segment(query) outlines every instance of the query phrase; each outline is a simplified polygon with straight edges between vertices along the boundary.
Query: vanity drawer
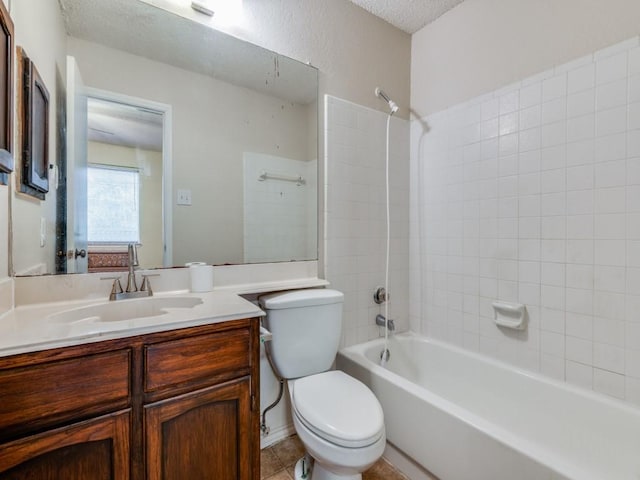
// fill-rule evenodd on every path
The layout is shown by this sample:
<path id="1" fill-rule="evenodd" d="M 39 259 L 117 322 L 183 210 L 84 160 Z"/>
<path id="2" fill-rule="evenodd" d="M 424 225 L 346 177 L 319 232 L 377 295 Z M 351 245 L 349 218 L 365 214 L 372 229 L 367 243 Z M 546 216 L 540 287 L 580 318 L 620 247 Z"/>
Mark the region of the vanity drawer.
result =
<path id="1" fill-rule="evenodd" d="M 152 392 L 167 387 L 193 383 L 206 383 L 226 374 L 235 376 L 246 375 L 250 364 L 251 345 L 249 328 L 242 328 L 233 330 L 188 337 L 144 346 L 144 378 L 145 392 Z"/>
<path id="2" fill-rule="evenodd" d="M 130 399 L 130 391 L 131 353 L 129 348 L 115 351 L 56 361 L 0 370 L 0 431 L 3 436 L 33 430 L 39 427 L 52 425 L 58 422 L 79 418 L 83 418 L 118 408 L 127 407 Z"/>

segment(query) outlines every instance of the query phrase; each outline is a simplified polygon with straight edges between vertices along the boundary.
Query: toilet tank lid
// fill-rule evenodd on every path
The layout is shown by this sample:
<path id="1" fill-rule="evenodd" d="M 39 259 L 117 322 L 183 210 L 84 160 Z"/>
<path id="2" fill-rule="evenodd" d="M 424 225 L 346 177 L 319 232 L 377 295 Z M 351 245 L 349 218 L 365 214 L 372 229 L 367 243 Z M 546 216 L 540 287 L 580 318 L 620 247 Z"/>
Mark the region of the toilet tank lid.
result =
<path id="1" fill-rule="evenodd" d="M 328 289 L 309 289 L 305 290 L 299 290 L 282 293 L 276 293 L 267 295 L 260 297 L 259 301 L 262 308 L 271 310 L 278 309 L 292 308 L 313 306 L 338 303 L 342 303 L 344 298 L 343 293 L 336 290 Z"/>

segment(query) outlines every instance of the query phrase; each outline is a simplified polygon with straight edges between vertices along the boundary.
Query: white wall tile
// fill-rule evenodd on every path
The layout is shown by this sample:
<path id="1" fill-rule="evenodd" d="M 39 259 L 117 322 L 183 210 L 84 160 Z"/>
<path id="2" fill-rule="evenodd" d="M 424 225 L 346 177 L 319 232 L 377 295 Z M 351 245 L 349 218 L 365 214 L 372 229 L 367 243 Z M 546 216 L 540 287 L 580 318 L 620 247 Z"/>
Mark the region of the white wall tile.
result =
<path id="1" fill-rule="evenodd" d="M 569 215 L 567 218 L 567 238 L 574 239 L 593 239 L 594 235 L 594 215 Z"/>
<path id="2" fill-rule="evenodd" d="M 565 332 L 569 336 L 580 338 L 587 340 L 593 340 L 593 316 L 570 312 L 566 312 Z"/>
<path id="3" fill-rule="evenodd" d="M 625 353 L 625 374 L 631 377 L 635 378 L 640 379 L 640 350 L 627 349 Z"/>
<path id="4" fill-rule="evenodd" d="M 560 146 L 549 147 L 541 149 L 540 154 L 540 170 L 544 171 L 562 168 L 566 166 L 566 152 L 567 150 L 565 145 L 558 145 Z"/>
<path id="5" fill-rule="evenodd" d="M 594 202 L 594 212 L 603 214 L 606 213 L 624 213 L 627 195 L 625 187 L 613 187 L 609 188 L 595 189 Z"/>
<path id="6" fill-rule="evenodd" d="M 625 333 L 625 322 L 617 319 L 598 317 L 594 317 L 593 324 L 593 338 L 595 342 L 616 346 L 622 348 L 624 347 L 625 339 L 624 337 Z"/>
<path id="7" fill-rule="evenodd" d="M 541 139 L 540 143 L 542 148 L 544 148 L 566 144 L 566 122 L 563 120 L 554 123 L 546 124 L 541 127 Z"/>
<path id="8" fill-rule="evenodd" d="M 604 136 L 626 131 L 627 125 L 627 108 L 624 106 L 596 112 L 596 136 Z"/>
<path id="9" fill-rule="evenodd" d="M 597 51 L 593 54 L 593 58 L 597 61 L 602 59 L 622 52 L 626 52 L 633 49 L 637 47 L 639 41 L 637 36 L 630 39 L 622 41 L 604 48 Z"/>
<path id="10" fill-rule="evenodd" d="M 545 194 L 541 195 L 541 215 L 546 216 L 551 216 L 566 215 L 566 196 L 565 192 L 560 192 L 558 193 L 553 193 Z"/>
<path id="11" fill-rule="evenodd" d="M 502 115 L 517 111 L 519 107 L 519 101 L 520 97 L 519 93 L 519 89 L 514 89 L 514 90 L 499 97 L 499 113 Z"/>
<path id="12" fill-rule="evenodd" d="M 580 289 L 592 289 L 594 285 L 594 269 L 593 265 L 587 265 L 571 264 L 566 266 L 566 286 L 568 287 Z"/>
<path id="13" fill-rule="evenodd" d="M 525 130 L 536 127 L 540 126 L 541 122 L 541 107 L 538 103 L 527 108 L 523 109 L 519 111 L 519 129 Z"/>
<path id="14" fill-rule="evenodd" d="M 595 240 L 594 245 L 594 261 L 596 265 L 615 266 L 625 266 L 626 262 L 626 247 L 625 240 Z"/>
<path id="15" fill-rule="evenodd" d="M 521 109 L 525 109 L 534 105 L 540 104 L 542 99 L 542 86 L 540 82 L 535 82 L 520 89 L 520 96 L 519 103 Z M 638 73 L 640 74 L 640 70 Z"/>
<path id="16" fill-rule="evenodd" d="M 546 124 L 558 122 L 566 119 L 567 107 L 567 98 L 564 96 L 542 103 L 541 120 L 542 125 Z M 625 97 L 624 102 L 620 103 L 626 103 L 626 94 Z"/>
<path id="17" fill-rule="evenodd" d="M 626 133 L 621 133 L 596 138 L 593 146 L 594 150 L 594 160 L 597 162 L 605 162 L 614 160 L 623 159 L 626 157 Z"/>
<path id="18" fill-rule="evenodd" d="M 593 342 L 580 338 L 567 336 L 566 352 L 567 360 L 569 360 L 587 365 L 593 365 Z"/>
<path id="19" fill-rule="evenodd" d="M 617 398 L 623 399 L 625 396 L 625 379 L 623 375 L 596 368 L 594 368 L 594 390 Z"/>
<path id="20" fill-rule="evenodd" d="M 542 262 L 541 265 L 541 283 L 545 285 L 563 287 L 565 286 L 565 273 L 566 267 L 564 263 Z"/>
<path id="21" fill-rule="evenodd" d="M 593 312 L 593 291 L 589 289 L 567 288 L 565 291 L 566 303 L 566 310 L 571 313 L 585 315 L 591 315 Z M 567 268 L 571 267 L 567 264 Z"/>
<path id="22" fill-rule="evenodd" d="M 558 98 L 562 97 L 566 97 L 567 91 L 567 74 L 561 74 L 547 79 L 542 82 L 542 101 L 544 102 Z"/>
<path id="23" fill-rule="evenodd" d="M 620 239 L 622 240 L 626 238 L 626 214 L 595 214 L 594 233 L 596 239 Z"/>
<path id="24" fill-rule="evenodd" d="M 639 74 L 635 74 L 629 77 L 628 82 L 628 102 L 635 102 L 640 101 L 640 72 Z"/>
<path id="25" fill-rule="evenodd" d="M 549 262 L 564 263 L 566 259 L 566 244 L 565 240 L 551 239 L 541 239 L 541 253 L 540 257 L 542 262 Z"/>
<path id="26" fill-rule="evenodd" d="M 588 114 L 567 119 L 567 142 L 575 142 L 588 139 L 593 137 L 595 130 L 595 114 Z"/>
<path id="27" fill-rule="evenodd" d="M 584 388 L 591 389 L 593 388 L 593 368 L 589 365 L 571 360 L 573 359 L 568 359 L 566 363 L 566 381 L 570 383 Z M 569 353 L 567 353 L 567 358 L 569 358 Z"/>
<path id="28" fill-rule="evenodd" d="M 567 228 L 566 217 L 562 216 L 554 216 L 550 217 L 541 217 L 540 224 L 541 238 L 546 239 L 565 239 L 567 236 Z"/>
<path id="29" fill-rule="evenodd" d="M 600 111 L 612 108 L 626 105 L 627 101 L 627 89 L 628 81 L 626 77 L 625 78 L 612 82 L 600 85 L 596 89 L 596 110 Z"/>
<path id="30" fill-rule="evenodd" d="M 568 239 L 566 243 L 566 262 L 569 264 L 588 264 L 594 261 L 594 240 L 590 239 L 580 240 L 582 239 Z"/>
<path id="31" fill-rule="evenodd" d="M 592 88 L 572 94 L 567 97 L 567 112 L 566 114 L 567 118 L 572 118 L 588 114 L 591 114 L 595 112 L 595 90 Z"/>
<path id="32" fill-rule="evenodd" d="M 640 74 L 640 47 L 635 47 L 630 49 L 628 53 L 628 63 L 629 75 L 633 75 Z"/>
<path id="33" fill-rule="evenodd" d="M 594 162 L 594 141 L 591 137 L 585 140 L 568 143 L 566 147 L 566 166 L 572 166 L 590 164 Z"/>
<path id="34" fill-rule="evenodd" d="M 424 201 L 418 212 L 412 201 L 411 230 L 422 234 L 411 250 L 410 265 L 419 262 L 413 258 L 418 253 L 424 266 L 422 276 L 432 287 L 411 288 L 412 296 L 422 296 L 410 304 L 422 306 L 427 318 L 416 322 L 428 334 L 577 385 L 640 404 L 640 174 L 640 38 L 636 37 L 544 72 L 426 119 L 434 128 L 422 140 L 423 159 L 425 168 L 412 197 Z M 515 341 L 493 325 L 491 302 L 496 298 L 527 303 L 530 319 L 527 341 Z M 344 224 L 336 224 L 340 232 L 355 232 L 374 223 L 352 227 L 348 224 L 374 212 L 343 203 L 343 207 L 354 207 L 350 218 L 341 213 Z M 344 202 L 358 202 L 358 189 L 343 186 Z M 380 246 L 364 241 L 355 244 L 373 253 Z M 376 200 L 377 172 L 373 172 L 370 199 Z M 343 247 L 329 250 L 344 254 L 357 251 Z"/>
<path id="35" fill-rule="evenodd" d="M 621 79 L 627 76 L 627 52 L 623 52 L 618 54 L 596 61 L 596 84 L 598 85 Z"/>
<path id="36" fill-rule="evenodd" d="M 519 152 L 526 152 L 538 149 L 540 148 L 541 137 L 540 136 L 540 129 L 536 127 L 526 130 L 520 131 L 518 140 L 519 144 Z"/>
<path id="37" fill-rule="evenodd" d="M 540 176 L 540 189 L 541 193 L 551 193 L 560 192 L 564 193 L 566 188 L 566 170 L 562 168 L 543 171 Z M 640 181 L 640 160 L 638 163 L 639 179 Z"/>
<path id="38" fill-rule="evenodd" d="M 594 87 L 595 83 L 595 64 L 590 64 L 575 69 L 568 72 L 568 93 L 570 94 L 588 89 Z"/>
<path id="39" fill-rule="evenodd" d="M 619 293 L 626 293 L 626 267 L 618 267 L 604 266 L 596 265 L 594 271 L 594 288 L 598 290 Z"/>

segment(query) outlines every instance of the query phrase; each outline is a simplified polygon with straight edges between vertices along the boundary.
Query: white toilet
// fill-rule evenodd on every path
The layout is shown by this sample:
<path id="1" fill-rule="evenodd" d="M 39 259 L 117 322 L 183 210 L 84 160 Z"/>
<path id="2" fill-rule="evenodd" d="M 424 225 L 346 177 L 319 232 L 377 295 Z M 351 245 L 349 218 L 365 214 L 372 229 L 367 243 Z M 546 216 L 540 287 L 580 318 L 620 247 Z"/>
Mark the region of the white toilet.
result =
<path id="1" fill-rule="evenodd" d="M 335 290 L 323 289 L 310 289 L 267 295 L 260 298 L 260 305 L 266 312 L 266 326 L 274 337 L 266 345 L 273 367 L 281 377 L 287 379 L 295 430 L 314 462 L 310 480 L 361 480 L 363 471 L 369 468 L 382 456 L 386 440 L 382 409 L 379 402 L 366 385 L 340 371 L 330 371 L 337 352 L 341 333 L 343 294 Z"/>

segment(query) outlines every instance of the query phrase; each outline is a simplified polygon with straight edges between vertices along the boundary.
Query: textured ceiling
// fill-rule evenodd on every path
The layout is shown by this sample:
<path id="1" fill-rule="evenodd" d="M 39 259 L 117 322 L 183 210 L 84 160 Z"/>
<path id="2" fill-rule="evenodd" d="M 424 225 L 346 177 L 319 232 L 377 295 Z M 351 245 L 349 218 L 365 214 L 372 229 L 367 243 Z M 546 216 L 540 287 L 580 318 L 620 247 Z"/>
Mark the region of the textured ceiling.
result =
<path id="1" fill-rule="evenodd" d="M 464 0 L 350 0 L 350 1 L 407 33 L 412 34 L 439 17 L 463 1 Z"/>

